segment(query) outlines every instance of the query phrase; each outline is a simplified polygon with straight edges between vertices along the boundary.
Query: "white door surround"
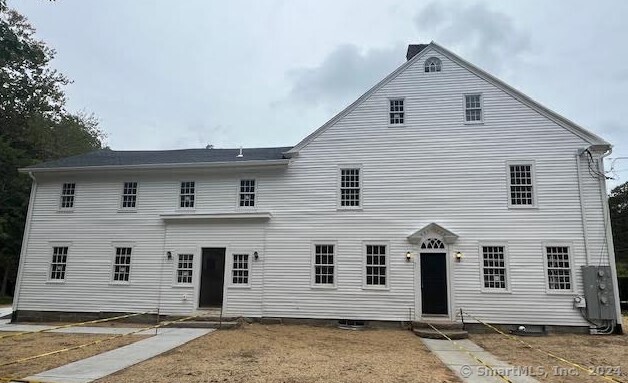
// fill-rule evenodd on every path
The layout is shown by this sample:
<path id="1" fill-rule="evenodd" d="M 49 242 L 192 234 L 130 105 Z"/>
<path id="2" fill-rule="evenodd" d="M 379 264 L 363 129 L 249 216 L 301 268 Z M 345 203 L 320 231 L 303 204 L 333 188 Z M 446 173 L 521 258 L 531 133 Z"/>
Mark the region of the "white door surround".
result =
<path id="1" fill-rule="evenodd" d="M 454 320 L 455 316 L 454 309 L 455 305 L 454 300 L 452 277 L 453 273 L 453 263 L 452 244 L 457 241 L 458 236 L 452 232 L 435 223 L 431 223 L 407 237 L 408 241 L 414 245 L 414 252 L 417 256 L 414 262 L 415 315 L 415 320 L 438 319 Z M 422 314 L 420 260 L 421 254 L 445 254 L 446 260 L 447 291 L 448 303 L 448 314 L 445 316 L 426 316 Z"/>

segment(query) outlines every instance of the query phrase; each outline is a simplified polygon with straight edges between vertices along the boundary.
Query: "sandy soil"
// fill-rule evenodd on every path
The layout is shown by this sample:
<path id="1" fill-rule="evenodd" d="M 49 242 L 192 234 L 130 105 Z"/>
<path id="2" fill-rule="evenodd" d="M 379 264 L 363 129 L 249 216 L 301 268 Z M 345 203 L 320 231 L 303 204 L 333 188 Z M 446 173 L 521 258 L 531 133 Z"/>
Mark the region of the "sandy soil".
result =
<path id="1" fill-rule="evenodd" d="M 71 334 L 49 333 L 37 333 L 24 335 L 12 338 L 0 339 L 0 364 L 23 358 L 56 350 L 88 343 L 100 339 L 106 338 L 112 335 Z M 82 359 L 132 343 L 147 337 L 143 336 L 130 335 L 83 348 L 8 366 L 0 367 L 0 377 L 24 377 Z M 0 336 L 10 333 L 0 331 Z"/>
<path id="2" fill-rule="evenodd" d="M 519 338 L 532 345 L 545 350 L 563 358 L 587 367 L 598 368 L 600 373 L 607 373 L 609 377 L 614 377 L 624 381 L 628 381 L 628 335 L 599 336 L 585 335 L 551 335 L 543 337 L 529 337 Z M 568 382 L 588 383 L 608 381 L 599 377 L 590 375 L 586 372 L 575 369 L 571 366 L 548 356 L 527 348 L 521 344 L 497 334 L 471 334 L 470 338 L 495 356 L 514 365 L 528 368 L 539 373 L 538 366 L 542 366 L 544 372 L 547 376 L 534 376 L 538 381 L 557 383 Z M 628 329 L 628 319 L 624 317 L 624 329 Z M 620 368 L 621 376 L 616 375 L 616 368 Z M 555 376 L 558 371 L 564 376 Z"/>
<path id="3" fill-rule="evenodd" d="M 287 383 L 338 382 L 354 383 L 415 382 L 460 382 L 434 355 L 432 355 L 423 345 L 418 337 L 408 331 L 390 329 L 354 331 L 309 326 L 245 324 L 241 329 L 216 331 L 169 352 L 98 381 L 104 382 L 252 382 Z"/>

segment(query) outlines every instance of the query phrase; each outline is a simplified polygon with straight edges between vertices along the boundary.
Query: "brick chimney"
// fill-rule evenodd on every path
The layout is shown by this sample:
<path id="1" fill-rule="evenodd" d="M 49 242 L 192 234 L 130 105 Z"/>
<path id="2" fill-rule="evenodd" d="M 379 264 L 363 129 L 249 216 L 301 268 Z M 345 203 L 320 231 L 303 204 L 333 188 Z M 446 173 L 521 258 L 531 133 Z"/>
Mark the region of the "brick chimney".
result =
<path id="1" fill-rule="evenodd" d="M 408 47 L 406 56 L 407 60 L 409 60 L 419 53 L 425 48 L 429 45 L 427 44 L 409 44 Z"/>

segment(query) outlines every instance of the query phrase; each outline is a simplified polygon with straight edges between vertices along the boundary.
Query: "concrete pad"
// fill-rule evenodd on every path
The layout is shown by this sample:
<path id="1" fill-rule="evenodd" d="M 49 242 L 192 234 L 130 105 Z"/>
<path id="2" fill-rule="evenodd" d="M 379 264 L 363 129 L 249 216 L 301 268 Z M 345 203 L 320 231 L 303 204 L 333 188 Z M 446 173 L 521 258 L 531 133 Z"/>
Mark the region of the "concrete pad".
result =
<path id="1" fill-rule="evenodd" d="M 1 307 L 0 308 L 0 318 L 2 318 L 11 314 L 12 312 L 12 306 L 3 306 Z"/>
<path id="2" fill-rule="evenodd" d="M 50 330 L 45 332 L 56 333 L 66 333 L 89 334 L 109 334 L 113 335 L 120 334 L 127 334 L 138 330 L 138 328 L 120 327 L 100 327 L 78 326 L 53 330 L 52 329 L 59 326 L 24 324 L 13 324 L 0 322 L 0 332 L 33 332 L 45 330 Z M 154 335 L 156 330 L 147 330 L 136 334 L 139 335 Z"/>
<path id="3" fill-rule="evenodd" d="M 424 344 L 452 371 L 464 382 L 469 383 L 492 383 L 503 382 L 499 375 L 503 375 L 514 383 L 538 383 L 538 381 L 531 376 L 525 374 L 531 372 L 511 365 L 498 359 L 493 355 L 482 348 L 470 340 L 457 340 L 455 345 L 452 341 L 446 340 L 421 339 Z M 480 359 L 483 363 L 479 362 L 476 358 Z"/>
<path id="4" fill-rule="evenodd" d="M 43 381 L 53 383 L 87 383 L 106 376 L 180 346 L 203 335 L 210 333 L 214 329 L 187 329 L 173 328 L 160 331 L 157 335 L 150 338 L 144 339 L 129 345 L 78 361 L 25 378 L 27 379 Z"/>

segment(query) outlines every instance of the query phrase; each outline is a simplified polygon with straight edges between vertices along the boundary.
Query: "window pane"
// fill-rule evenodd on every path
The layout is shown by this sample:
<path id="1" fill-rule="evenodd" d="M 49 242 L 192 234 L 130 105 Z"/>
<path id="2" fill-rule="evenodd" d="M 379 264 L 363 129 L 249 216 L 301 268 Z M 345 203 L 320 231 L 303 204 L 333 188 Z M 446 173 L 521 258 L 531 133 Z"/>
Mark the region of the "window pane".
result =
<path id="1" fill-rule="evenodd" d="M 551 246 L 546 248 L 548 283 L 548 288 L 552 290 L 571 290 L 571 272 L 569 256 L 569 247 Z"/>
<path id="2" fill-rule="evenodd" d="M 355 169 L 341 169 L 340 192 L 340 205 L 343 207 L 360 207 L 360 168 Z"/>
<path id="3" fill-rule="evenodd" d="M 239 206 L 244 207 L 251 207 L 255 206 L 255 179 L 250 179 L 246 180 L 240 180 L 239 202 Z"/>
<path id="4" fill-rule="evenodd" d="M 132 248 L 128 247 L 117 247 L 116 249 L 114 261 L 113 280 L 116 281 L 129 281 L 130 270 L 131 256 Z"/>
<path id="5" fill-rule="evenodd" d="M 483 254 L 483 279 L 485 288 L 506 289 L 506 270 L 504 248 L 503 246 L 483 246 L 482 250 Z"/>
<path id="6" fill-rule="evenodd" d="M 233 254 L 232 280 L 232 284 L 249 284 L 249 254 Z"/>
<path id="7" fill-rule="evenodd" d="M 510 201 L 512 205 L 534 205 L 533 190 L 532 165 L 528 164 L 524 164 L 520 165 L 509 165 L 510 179 Z"/>
<path id="8" fill-rule="evenodd" d="M 180 194 L 180 208 L 193 208 L 195 200 L 195 181 L 187 181 L 181 183 Z"/>
<path id="9" fill-rule="evenodd" d="M 386 286 L 386 245 L 366 245 L 366 285 L 373 285 Z"/>
<path id="10" fill-rule="evenodd" d="M 389 120 L 390 124 L 404 124 L 404 99 L 399 99 L 397 100 L 390 100 L 389 116 Z"/>
<path id="11" fill-rule="evenodd" d="M 315 252 L 314 256 L 315 260 L 314 267 L 314 276 L 315 274 L 314 282 L 317 284 L 334 284 L 334 268 L 335 270 L 334 261 L 334 247 L 333 243 L 328 245 L 315 245 Z"/>

